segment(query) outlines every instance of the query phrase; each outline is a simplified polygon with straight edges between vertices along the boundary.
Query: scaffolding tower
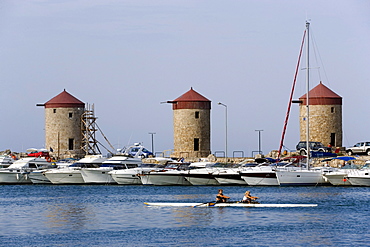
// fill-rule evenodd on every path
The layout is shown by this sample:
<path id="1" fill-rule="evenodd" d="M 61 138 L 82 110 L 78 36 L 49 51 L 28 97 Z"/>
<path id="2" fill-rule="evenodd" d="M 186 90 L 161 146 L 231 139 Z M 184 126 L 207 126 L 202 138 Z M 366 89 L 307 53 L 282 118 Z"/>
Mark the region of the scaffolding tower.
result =
<path id="1" fill-rule="evenodd" d="M 82 143 L 81 148 L 85 153 L 85 155 L 92 155 L 101 154 L 100 150 L 98 146 L 98 142 L 96 138 L 96 133 L 97 129 L 96 126 L 96 122 L 97 118 L 95 117 L 94 108 L 94 104 L 91 105 L 87 104 L 85 111 L 82 115 L 81 119 L 82 123 Z"/>

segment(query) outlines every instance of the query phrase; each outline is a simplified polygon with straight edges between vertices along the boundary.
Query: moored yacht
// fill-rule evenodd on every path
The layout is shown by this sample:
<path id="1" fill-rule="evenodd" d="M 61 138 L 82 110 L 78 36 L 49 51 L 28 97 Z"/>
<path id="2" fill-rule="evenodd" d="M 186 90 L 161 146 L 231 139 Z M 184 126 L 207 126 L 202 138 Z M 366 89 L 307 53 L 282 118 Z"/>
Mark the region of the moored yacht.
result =
<path id="1" fill-rule="evenodd" d="M 10 166 L 14 161 L 14 160 L 11 156 L 7 155 L 0 155 L 0 168 L 6 168 Z"/>
<path id="2" fill-rule="evenodd" d="M 9 167 L 0 169 L 0 183 L 11 184 L 31 184 L 32 182 L 29 177 L 29 173 L 36 170 L 48 168 L 51 166 L 51 162 L 49 162 L 44 158 L 26 157 L 28 158 L 23 158 L 16 161 L 12 164 Z"/>
<path id="3" fill-rule="evenodd" d="M 247 167 L 255 166 L 256 164 L 247 163 L 245 164 L 235 164 L 227 165 L 227 166 L 216 169 L 213 173 L 213 175 L 218 183 L 222 185 L 247 185 L 247 184 L 241 175 L 241 171 Z"/>
<path id="4" fill-rule="evenodd" d="M 324 176 L 332 185 L 339 186 L 348 186 L 352 185 L 347 177 L 349 174 L 356 173 L 360 170 L 359 169 L 356 165 L 351 165 L 346 165 L 340 169 L 337 169 L 332 172 L 324 174 Z"/>
<path id="5" fill-rule="evenodd" d="M 142 174 L 141 177 L 142 183 L 146 185 L 191 185 L 191 184 L 185 177 L 186 171 L 188 168 L 190 164 L 188 163 L 172 162 L 174 163 L 168 163 L 166 167 L 164 169 L 153 171 L 148 172 L 147 174 Z"/>
<path id="6" fill-rule="evenodd" d="M 54 184 L 84 184 L 85 182 L 82 177 L 81 172 L 81 168 L 97 168 L 101 166 L 102 162 L 106 160 L 107 158 L 100 155 L 88 155 L 82 159 L 71 165 L 61 169 L 55 169 L 49 170 L 44 172 L 45 176 Z"/>
<path id="7" fill-rule="evenodd" d="M 359 171 L 354 171 L 348 174 L 347 177 L 348 181 L 354 186 L 370 186 L 370 168 L 367 168 L 366 166 L 366 168 L 358 170 Z"/>
<path id="8" fill-rule="evenodd" d="M 308 186 L 327 185 L 331 185 L 329 181 L 325 179 L 324 175 L 335 170 L 334 168 L 328 167 L 316 167 L 308 169 L 288 170 L 277 170 L 276 175 L 280 186 Z"/>
<path id="9" fill-rule="evenodd" d="M 189 170 L 184 172 L 184 176 L 186 180 L 190 182 L 193 185 L 219 185 L 218 181 L 217 181 L 213 175 L 214 170 L 215 172 L 215 167 L 217 163 L 205 161 L 201 162 L 195 162 L 190 164 L 189 166 Z"/>
<path id="10" fill-rule="evenodd" d="M 97 168 L 83 168 L 81 171 L 82 176 L 85 182 L 85 183 L 106 184 L 117 184 L 116 178 L 112 176 L 114 173 L 114 176 L 121 171 L 126 169 L 138 167 L 142 162 L 140 158 L 133 158 L 128 156 L 122 155 L 117 155 L 103 162 L 101 166 Z"/>
<path id="11" fill-rule="evenodd" d="M 243 179 L 248 185 L 255 186 L 277 186 L 279 185 L 276 174 L 276 170 L 281 169 L 279 170 L 293 169 L 297 167 L 293 164 L 289 162 L 280 162 L 278 163 L 263 163 L 258 165 L 254 167 L 247 168 L 240 171 L 240 174 Z"/>

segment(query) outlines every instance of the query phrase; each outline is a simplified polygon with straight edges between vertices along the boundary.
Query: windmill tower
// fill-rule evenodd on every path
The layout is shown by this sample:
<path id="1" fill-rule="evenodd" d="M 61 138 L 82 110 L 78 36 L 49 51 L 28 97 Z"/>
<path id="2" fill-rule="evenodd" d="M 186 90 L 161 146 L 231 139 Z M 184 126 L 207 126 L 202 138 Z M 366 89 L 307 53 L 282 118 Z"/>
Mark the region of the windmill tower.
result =
<path id="1" fill-rule="evenodd" d="M 310 141 L 319 141 L 325 145 L 329 144 L 334 147 L 342 147 L 342 98 L 320 82 L 318 85 L 309 92 L 310 118 Z M 306 103 L 306 94 L 299 98 L 300 102 L 300 141 L 306 141 L 306 118 L 307 114 Z"/>
<path id="2" fill-rule="evenodd" d="M 44 106 L 45 110 L 45 147 L 51 151 L 51 155 L 57 158 L 65 158 L 69 157 L 80 158 L 84 156 L 84 152 L 81 150 L 82 138 L 81 126 L 82 128 L 81 118 L 85 110 L 85 104 L 69 93 L 65 90 L 45 103 L 43 104 L 37 104 L 37 106 Z"/>
<path id="3" fill-rule="evenodd" d="M 172 101 L 168 101 L 168 103 L 172 103 L 173 113 L 174 139 L 174 157 L 206 157 L 211 153 L 210 146 L 210 119 L 211 101 L 206 98 L 191 88 L 189 91 Z"/>

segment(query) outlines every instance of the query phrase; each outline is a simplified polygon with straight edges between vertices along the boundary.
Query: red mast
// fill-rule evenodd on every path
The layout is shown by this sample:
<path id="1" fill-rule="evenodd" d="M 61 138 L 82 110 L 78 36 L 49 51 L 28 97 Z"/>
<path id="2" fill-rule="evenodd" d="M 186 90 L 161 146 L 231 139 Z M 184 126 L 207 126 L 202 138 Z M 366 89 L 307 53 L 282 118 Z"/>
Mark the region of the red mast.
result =
<path id="1" fill-rule="evenodd" d="M 294 79 L 292 87 L 287 111 L 283 129 L 281 140 L 279 148 L 278 155 L 277 159 L 280 160 L 281 152 L 283 146 L 286 130 L 289 118 L 292 102 L 293 95 L 296 83 L 299 67 L 302 54 L 303 47 L 306 33 L 306 29 L 304 32 L 302 41 L 299 55 L 295 73 Z"/>

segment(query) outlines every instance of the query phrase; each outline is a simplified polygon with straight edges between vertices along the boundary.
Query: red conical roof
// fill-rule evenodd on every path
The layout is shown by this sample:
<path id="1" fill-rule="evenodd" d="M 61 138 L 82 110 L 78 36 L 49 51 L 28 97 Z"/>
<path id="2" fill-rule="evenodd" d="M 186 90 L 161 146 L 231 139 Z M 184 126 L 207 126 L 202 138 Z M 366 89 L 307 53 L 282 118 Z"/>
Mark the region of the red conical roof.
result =
<path id="1" fill-rule="evenodd" d="M 191 89 L 187 92 L 182 95 L 173 101 L 176 101 L 174 102 L 184 101 L 201 102 L 207 101 L 210 102 L 210 100 L 209 100 L 197 92 L 191 87 Z"/>
<path id="2" fill-rule="evenodd" d="M 80 107 L 85 107 L 85 104 L 81 101 L 79 100 L 75 97 L 64 90 L 64 91 L 59 94 L 44 104 L 45 108 L 61 108 Z"/>
<path id="3" fill-rule="evenodd" d="M 206 98 L 191 88 L 190 90 L 171 102 L 168 102 L 173 104 L 173 108 L 174 110 L 179 109 L 211 109 L 211 101 Z"/>
<path id="4" fill-rule="evenodd" d="M 342 97 L 337 94 L 324 85 L 323 85 L 321 81 L 318 85 L 309 91 L 309 104 L 312 105 L 342 105 Z M 306 105 L 306 94 L 305 94 L 299 98 L 299 99 L 304 102 L 302 104 Z"/>

